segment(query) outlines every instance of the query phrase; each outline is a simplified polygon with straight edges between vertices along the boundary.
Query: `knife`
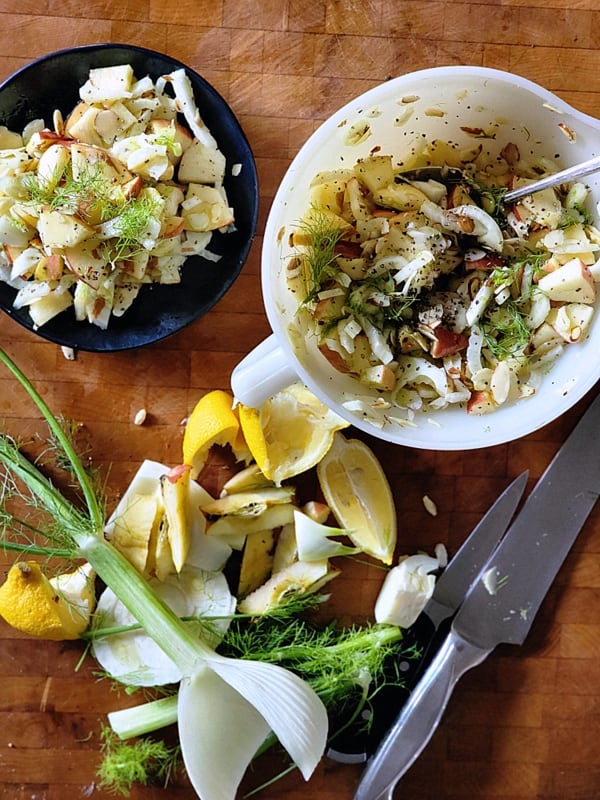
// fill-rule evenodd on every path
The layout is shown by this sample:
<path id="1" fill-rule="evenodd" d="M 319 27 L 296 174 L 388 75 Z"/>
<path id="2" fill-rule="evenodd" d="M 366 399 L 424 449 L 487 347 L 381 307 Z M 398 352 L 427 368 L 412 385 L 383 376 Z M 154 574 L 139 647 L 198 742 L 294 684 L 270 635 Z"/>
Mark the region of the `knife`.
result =
<path id="1" fill-rule="evenodd" d="M 537 611 L 577 536 L 597 501 L 600 491 L 600 395 L 598 395 L 545 471 L 488 562 L 483 573 L 486 579 L 476 581 L 468 592 L 451 625 L 449 633 L 361 777 L 353 800 L 391 800 L 396 784 L 425 748 L 438 725 L 456 683 L 465 672 L 479 664 L 501 643 L 522 644 L 530 629 Z"/>
<path id="2" fill-rule="evenodd" d="M 435 649 L 437 634 L 443 623 L 454 615 L 470 586 L 476 579 L 506 530 L 522 497 L 527 482 L 528 472 L 523 472 L 503 491 L 476 526 L 437 579 L 433 593 L 415 624 L 404 635 L 403 644 L 405 653 L 415 645 L 421 654 L 418 660 L 401 657 L 397 666 L 403 678 L 403 687 L 388 685 L 375 697 L 376 711 L 373 718 L 378 722 L 370 731 L 365 731 L 363 726 L 358 730 L 351 728 L 333 740 L 333 746 L 328 749 L 327 756 L 333 760 L 344 763 L 358 763 L 366 761 L 397 715 L 397 709 L 405 700 L 418 679 L 431 651 Z"/>

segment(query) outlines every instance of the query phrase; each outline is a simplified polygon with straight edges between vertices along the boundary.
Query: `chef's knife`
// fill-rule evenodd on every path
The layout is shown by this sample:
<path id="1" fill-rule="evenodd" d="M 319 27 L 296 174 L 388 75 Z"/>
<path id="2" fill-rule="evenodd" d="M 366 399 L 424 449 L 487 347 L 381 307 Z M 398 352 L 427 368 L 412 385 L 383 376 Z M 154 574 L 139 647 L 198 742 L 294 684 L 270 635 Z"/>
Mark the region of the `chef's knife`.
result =
<path id="1" fill-rule="evenodd" d="M 330 759 L 346 763 L 359 763 L 365 761 L 394 719 L 399 708 L 416 682 L 436 639 L 436 634 L 443 622 L 453 616 L 506 530 L 522 497 L 527 482 L 528 472 L 523 472 L 503 491 L 476 526 L 459 549 L 436 581 L 434 592 L 414 626 L 406 632 L 404 642 L 406 651 L 414 644 L 421 654 L 419 659 L 400 659 L 399 668 L 403 677 L 403 687 L 390 685 L 374 699 L 377 728 L 369 732 L 365 731 L 363 726 L 351 728 L 333 741 L 333 746 L 326 752 Z"/>
<path id="2" fill-rule="evenodd" d="M 354 800 L 391 800 L 396 783 L 414 762 L 431 738 L 443 714 L 456 682 L 469 669 L 479 664 L 501 643 L 522 644 L 530 629 L 537 611 L 577 536 L 597 501 L 600 491 L 600 395 L 598 395 L 542 476 L 487 564 L 484 573 L 485 578 L 474 583 L 454 618 L 448 635 L 362 775 Z"/>

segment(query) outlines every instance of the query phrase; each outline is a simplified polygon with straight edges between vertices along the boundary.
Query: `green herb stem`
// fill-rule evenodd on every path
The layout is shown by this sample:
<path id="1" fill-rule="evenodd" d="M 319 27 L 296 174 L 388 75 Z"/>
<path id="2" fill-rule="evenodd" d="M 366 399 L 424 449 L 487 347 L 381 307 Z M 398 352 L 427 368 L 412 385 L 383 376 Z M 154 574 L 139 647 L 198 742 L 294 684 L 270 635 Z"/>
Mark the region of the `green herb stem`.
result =
<path id="1" fill-rule="evenodd" d="M 76 478 L 83 492 L 92 525 L 96 530 L 101 530 L 104 521 L 103 512 L 89 477 L 69 438 L 58 421 L 54 416 L 45 402 L 25 375 L 2 349 L 0 349 L 0 360 L 17 379 L 25 389 L 42 414 L 51 432 L 63 449 L 71 465 Z"/>

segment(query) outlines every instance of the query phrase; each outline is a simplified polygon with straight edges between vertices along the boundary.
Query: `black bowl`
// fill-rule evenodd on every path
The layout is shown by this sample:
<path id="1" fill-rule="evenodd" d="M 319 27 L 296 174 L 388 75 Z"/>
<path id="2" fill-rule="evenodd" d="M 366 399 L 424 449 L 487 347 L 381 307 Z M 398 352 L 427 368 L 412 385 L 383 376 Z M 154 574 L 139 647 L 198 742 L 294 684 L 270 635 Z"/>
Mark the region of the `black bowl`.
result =
<path id="1" fill-rule="evenodd" d="M 15 309 L 11 306 L 17 291 L 0 281 L 0 307 L 20 324 L 47 340 L 76 349 L 98 352 L 126 350 L 158 341 L 180 330 L 207 312 L 233 284 L 246 260 L 256 228 L 258 208 L 258 188 L 255 162 L 245 134 L 229 106 L 214 88 L 190 68 L 171 57 L 140 47 L 116 44 L 103 44 L 75 48 L 52 53 L 25 66 L 0 85 L 0 124 L 20 133 L 31 120 L 42 118 L 51 128 L 54 109 L 58 109 L 66 116 L 79 101 L 79 89 L 86 81 L 91 68 L 129 63 L 138 79 L 149 75 L 154 81 L 161 75 L 183 67 L 192 82 L 196 101 L 204 121 L 216 139 L 227 161 L 227 173 L 224 183 L 229 202 L 235 212 L 235 231 L 222 234 L 215 231 L 209 249 L 222 256 L 218 262 L 210 262 L 198 256 L 189 257 L 183 266 L 181 283 L 173 285 L 146 285 L 122 317 L 111 317 L 107 330 L 76 320 L 72 309 L 68 309 L 35 331 L 27 309 Z M 231 166 L 241 164 L 241 172 L 236 176 L 231 175 Z"/>

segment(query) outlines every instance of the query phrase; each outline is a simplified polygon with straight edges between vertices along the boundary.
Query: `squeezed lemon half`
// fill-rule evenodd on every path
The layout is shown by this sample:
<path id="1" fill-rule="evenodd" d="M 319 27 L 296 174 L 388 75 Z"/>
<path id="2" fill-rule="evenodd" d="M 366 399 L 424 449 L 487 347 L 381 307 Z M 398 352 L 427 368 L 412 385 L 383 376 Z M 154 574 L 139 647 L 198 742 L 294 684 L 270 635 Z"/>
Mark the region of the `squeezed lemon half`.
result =
<path id="1" fill-rule="evenodd" d="M 241 405 L 238 410 L 241 428 L 249 451 L 264 475 L 278 485 L 283 481 L 299 474 L 315 466 L 331 447 L 335 432 L 349 426 L 348 422 L 324 405 L 307 387 L 298 382 L 277 393 L 258 409 L 250 408 Z"/>
<path id="2" fill-rule="evenodd" d="M 0 588 L 0 614 L 12 627 L 35 637 L 58 641 L 77 639 L 88 626 L 93 600 L 89 570 L 81 570 L 59 576 L 53 583 L 43 574 L 38 563 L 33 561 L 22 561 L 14 564 L 9 570 L 6 581 Z"/>
<path id="3" fill-rule="evenodd" d="M 240 428 L 240 422 L 237 414 L 233 407 L 233 396 L 224 390 L 213 390 L 202 397 L 195 406 L 186 423 L 183 439 L 183 462 L 192 468 L 191 477 L 196 477 L 206 462 L 210 448 L 214 445 L 224 446 L 229 445 L 232 449 L 237 459 L 241 460 L 248 455 Z"/>
<path id="4" fill-rule="evenodd" d="M 350 539 L 366 553 L 388 565 L 392 563 L 397 536 L 397 516 L 391 488 L 381 465 L 372 450 L 359 439 L 347 439 L 342 433 L 336 433 L 332 445 L 317 466 L 317 474 L 324 496 L 340 527 L 348 529 Z"/>

